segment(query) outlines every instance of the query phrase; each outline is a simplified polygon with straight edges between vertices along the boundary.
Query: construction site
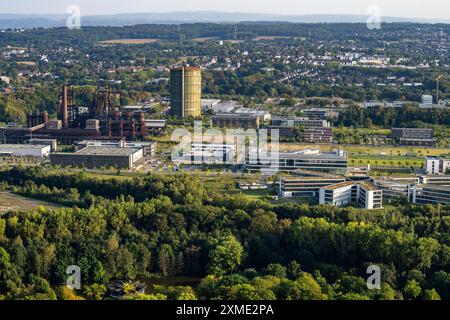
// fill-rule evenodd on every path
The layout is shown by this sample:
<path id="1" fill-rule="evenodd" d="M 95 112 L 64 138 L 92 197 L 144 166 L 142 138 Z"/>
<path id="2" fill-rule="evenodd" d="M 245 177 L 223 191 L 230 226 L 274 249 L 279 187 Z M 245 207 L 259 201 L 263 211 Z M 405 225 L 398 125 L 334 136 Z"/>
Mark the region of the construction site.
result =
<path id="1" fill-rule="evenodd" d="M 89 106 L 78 105 L 76 99 L 73 87 L 63 85 L 61 89 L 61 94 L 57 106 L 57 119 L 50 119 L 48 112 L 35 112 L 27 115 L 27 123 L 26 127 L 8 126 L 0 128 L 0 143 L 23 143 L 32 139 L 56 139 L 60 144 L 69 145 L 79 141 L 88 139 L 101 140 L 112 140 L 125 139 L 128 141 L 142 140 L 146 134 L 146 126 L 145 113 L 141 111 L 132 112 L 128 111 L 121 112 L 119 109 L 114 107 L 111 101 L 111 90 L 109 86 L 102 85 L 98 85 L 95 91 L 94 100 Z"/>

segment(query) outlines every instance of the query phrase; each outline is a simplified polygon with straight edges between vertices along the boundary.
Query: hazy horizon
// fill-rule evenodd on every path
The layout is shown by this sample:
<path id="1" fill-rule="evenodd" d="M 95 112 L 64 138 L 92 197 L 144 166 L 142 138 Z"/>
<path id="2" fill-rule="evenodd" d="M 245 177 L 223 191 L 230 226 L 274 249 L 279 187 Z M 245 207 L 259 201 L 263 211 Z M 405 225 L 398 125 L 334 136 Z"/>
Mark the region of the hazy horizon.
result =
<path id="1" fill-rule="evenodd" d="M 438 19 L 450 19 L 450 1 L 432 0 L 401 0 L 397 1 L 387 0 L 317 0 L 313 2 L 304 0 L 249 0 L 245 1 L 237 0 L 230 0 L 226 2 L 215 2 L 204 0 L 192 0 L 188 1 L 176 0 L 154 0 L 150 1 L 140 0 L 130 0 L 126 1 L 116 0 L 40 0 L 38 4 L 33 0 L 20 0 L 16 2 L 0 3 L 0 14 L 65 14 L 67 9 L 71 5 L 78 5 L 81 9 L 83 15 L 103 15 L 149 13 L 164 13 L 178 11 L 214 11 L 240 13 L 275 14 L 286 15 L 311 15 L 318 14 L 367 15 L 367 8 L 373 5 L 380 6 L 382 16 L 405 18 Z"/>

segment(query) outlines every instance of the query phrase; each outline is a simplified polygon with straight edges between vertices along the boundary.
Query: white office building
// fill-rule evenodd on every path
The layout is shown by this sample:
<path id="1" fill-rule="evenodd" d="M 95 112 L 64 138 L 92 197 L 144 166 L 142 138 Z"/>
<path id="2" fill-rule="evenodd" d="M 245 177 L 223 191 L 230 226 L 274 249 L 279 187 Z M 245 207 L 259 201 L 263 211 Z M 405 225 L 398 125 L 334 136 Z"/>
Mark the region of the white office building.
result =
<path id="1" fill-rule="evenodd" d="M 39 158 L 48 157 L 51 152 L 51 145 L 42 145 L 20 144 L 0 144 L 0 156 L 24 157 L 34 157 Z"/>
<path id="2" fill-rule="evenodd" d="M 429 175 L 436 175 L 443 174 L 447 173 L 450 168 L 450 159 L 445 159 L 441 157 L 427 157 L 425 163 L 426 173 Z"/>
<path id="3" fill-rule="evenodd" d="M 362 182 L 348 181 L 324 187 L 319 190 L 319 204 L 323 205 L 327 204 L 339 207 L 351 204 L 356 204 L 368 210 L 375 209 L 381 209 L 382 207 L 383 191 L 379 189 L 371 183 L 366 181 Z"/>

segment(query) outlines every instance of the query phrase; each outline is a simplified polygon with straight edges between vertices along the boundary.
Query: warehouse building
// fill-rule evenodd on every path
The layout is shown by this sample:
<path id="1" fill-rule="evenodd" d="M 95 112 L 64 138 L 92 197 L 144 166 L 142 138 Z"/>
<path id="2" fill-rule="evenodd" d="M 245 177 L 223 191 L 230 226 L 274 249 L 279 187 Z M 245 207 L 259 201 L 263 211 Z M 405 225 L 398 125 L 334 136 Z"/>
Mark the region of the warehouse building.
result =
<path id="1" fill-rule="evenodd" d="M 144 149 L 139 147 L 119 147 L 89 146 L 74 153 L 55 153 L 51 155 L 51 164 L 54 165 L 80 167 L 84 167 L 90 169 L 106 167 L 113 167 L 121 169 L 131 169 L 135 167 L 137 161 L 138 161 L 144 157 Z"/>
<path id="2" fill-rule="evenodd" d="M 21 144 L 0 144 L 0 155 L 4 156 L 19 157 L 32 157 L 41 158 L 49 156 L 51 152 L 51 145 L 43 145 Z"/>

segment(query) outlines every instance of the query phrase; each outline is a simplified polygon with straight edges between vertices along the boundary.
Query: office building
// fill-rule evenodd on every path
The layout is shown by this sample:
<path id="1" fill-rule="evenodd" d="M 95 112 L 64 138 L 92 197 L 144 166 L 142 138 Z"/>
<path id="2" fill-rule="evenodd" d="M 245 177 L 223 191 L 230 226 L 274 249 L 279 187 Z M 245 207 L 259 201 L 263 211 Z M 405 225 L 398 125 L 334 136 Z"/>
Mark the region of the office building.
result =
<path id="1" fill-rule="evenodd" d="M 293 127 L 295 126 L 309 128 L 328 127 L 332 126 L 329 124 L 331 123 L 326 120 L 319 119 L 299 118 L 287 119 L 289 118 L 275 118 L 271 120 L 271 125 L 274 126 L 280 126 Z"/>
<path id="2" fill-rule="evenodd" d="M 348 157 L 346 152 L 342 150 L 321 153 L 320 150 L 308 150 L 310 149 L 291 153 L 285 152 L 260 156 L 256 150 L 250 150 L 246 157 L 246 171 L 257 171 L 263 169 L 267 169 L 271 170 L 276 168 L 276 170 L 290 172 L 298 169 L 314 171 L 344 174 L 347 172 L 348 164 Z"/>
<path id="3" fill-rule="evenodd" d="M 239 108 L 234 111 L 235 114 L 243 115 L 256 116 L 259 118 L 259 122 L 261 123 L 263 122 L 270 121 L 271 119 L 271 114 L 268 112 L 261 110 L 252 109 L 248 108 Z"/>
<path id="4" fill-rule="evenodd" d="M 201 102 L 201 69 L 198 67 L 189 67 L 181 66 L 172 69 L 170 73 L 170 87 L 171 109 L 171 114 L 181 118 L 192 117 L 196 118 L 201 116 L 202 105 Z"/>
<path id="5" fill-rule="evenodd" d="M 254 129 L 259 129 L 260 121 L 258 115 L 252 115 L 230 114 L 219 114 L 212 117 L 211 122 L 212 127 L 229 128 L 238 128 L 247 129 L 251 128 Z"/>
<path id="6" fill-rule="evenodd" d="M 374 183 L 375 186 L 383 191 L 383 198 L 394 200 L 407 199 L 408 201 L 411 197 L 412 193 L 412 188 L 416 183 L 410 183 L 405 181 L 385 180 L 375 180 Z"/>
<path id="7" fill-rule="evenodd" d="M 391 128 L 391 138 L 396 141 L 401 145 L 408 145 L 429 146 L 433 146 L 438 139 L 433 138 L 433 129 L 415 128 Z"/>
<path id="8" fill-rule="evenodd" d="M 356 204 L 361 207 L 369 210 L 372 209 L 382 209 L 383 193 L 384 192 L 368 181 L 358 182 L 348 181 L 324 187 L 319 190 L 319 204 L 323 205 L 344 206 L 352 204 Z"/>
<path id="9" fill-rule="evenodd" d="M 433 175 L 446 174 L 450 169 L 450 159 L 446 159 L 441 157 L 426 157 L 425 166 L 427 175 Z"/>
<path id="10" fill-rule="evenodd" d="M 430 176 L 421 176 L 419 179 L 419 183 L 429 185 L 450 185 L 450 175 L 432 175 Z"/>
<path id="11" fill-rule="evenodd" d="M 302 133 L 302 141 L 310 143 L 332 143 L 333 141 L 333 132 L 332 128 L 326 127 L 322 127 L 324 128 L 305 128 Z"/>
<path id="12" fill-rule="evenodd" d="M 320 189 L 324 187 L 344 182 L 346 181 L 346 178 L 342 176 L 325 175 L 321 174 L 316 175 L 298 176 L 285 177 L 280 179 L 279 196 L 288 198 L 295 197 L 303 197 L 318 198 Z"/>
<path id="13" fill-rule="evenodd" d="M 413 190 L 414 193 L 413 198 L 413 203 L 418 204 L 439 204 L 450 205 L 450 185 L 445 186 L 431 185 L 423 185 L 422 189 L 416 186 Z"/>
<path id="14" fill-rule="evenodd" d="M 190 150 L 182 150 L 176 155 L 177 159 L 172 158 L 172 161 L 177 164 L 205 164 L 209 165 L 226 164 L 234 164 L 236 153 L 236 146 L 231 144 L 214 144 L 192 143 Z"/>

